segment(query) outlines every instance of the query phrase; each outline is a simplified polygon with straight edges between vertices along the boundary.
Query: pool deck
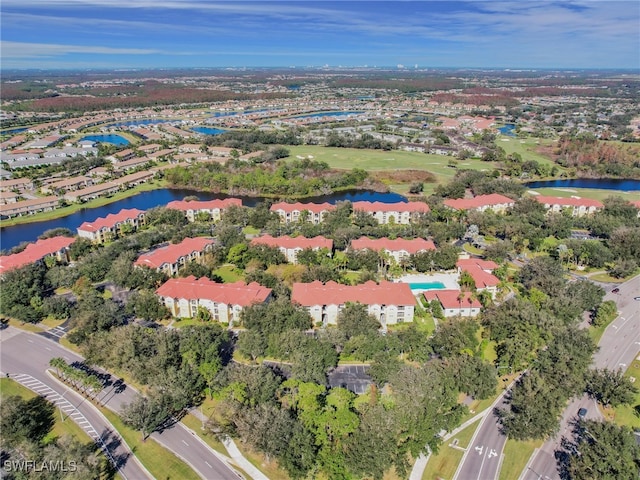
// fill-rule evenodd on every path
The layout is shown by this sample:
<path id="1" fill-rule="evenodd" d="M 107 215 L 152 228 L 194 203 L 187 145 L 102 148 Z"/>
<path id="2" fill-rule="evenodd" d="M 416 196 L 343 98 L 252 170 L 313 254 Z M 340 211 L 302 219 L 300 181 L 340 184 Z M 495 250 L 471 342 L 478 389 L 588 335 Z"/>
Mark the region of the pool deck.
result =
<path id="1" fill-rule="evenodd" d="M 444 286 L 444 289 L 450 289 L 459 290 L 460 288 L 458 281 L 458 273 L 435 273 L 433 274 L 415 274 L 405 275 L 397 279 L 396 282 L 409 283 L 441 282 Z M 412 289 L 413 293 L 420 293 L 427 290 Z"/>

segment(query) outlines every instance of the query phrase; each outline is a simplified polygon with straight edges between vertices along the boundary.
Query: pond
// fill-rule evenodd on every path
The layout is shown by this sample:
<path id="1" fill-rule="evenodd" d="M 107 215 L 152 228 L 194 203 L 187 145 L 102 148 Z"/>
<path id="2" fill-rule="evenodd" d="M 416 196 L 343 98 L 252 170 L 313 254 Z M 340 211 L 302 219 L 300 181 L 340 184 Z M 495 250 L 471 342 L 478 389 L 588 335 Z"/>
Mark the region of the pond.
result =
<path id="1" fill-rule="evenodd" d="M 207 200 L 228 198 L 228 195 L 184 189 L 174 189 L 165 188 L 157 190 L 142 192 L 134 196 L 119 200 L 104 206 L 80 210 L 62 218 L 5 227 L 0 227 L 1 249 L 8 250 L 26 241 L 30 242 L 37 240 L 38 236 L 47 230 L 55 228 L 67 228 L 75 233 L 77 228 L 86 221 L 93 221 L 99 217 L 104 217 L 110 213 L 116 213 L 123 209 L 136 208 L 142 210 L 164 205 L 175 200 L 181 200 L 188 196 L 195 196 L 202 200 Z M 325 196 L 305 198 L 300 202 L 305 203 L 317 203 L 328 202 L 334 204 L 339 201 L 377 201 L 385 203 L 407 202 L 406 198 L 396 193 L 381 193 L 366 191 L 346 191 Z M 236 197 L 241 199 L 244 206 L 253 207 L 265 199 L 260 197 Z"/>
<path id="2" fill-rule="evenodd" d="M 120 146 L 129 145 L 130 142 L 125 138 L 119 135 L 111 134 L 98 134 L 85 136 L 79 141 L 87 140 L 100 143 L 109 143 Z"/>
<path id="3" fill-rule="evenodd" d="M 208 135 L 218 135 L 226 132 L 225 131 L 225 130 L 220 129 L 211 127 L 194 127 L 193 126 L 192 131 L 203 134 Z"/>
<path id="4" fill-rule="evenodd" d="M 532 189 L 541 188 L 587 188 L 626 191 L 640 191 L 640 180 L 634 179 L 616 179 L 608 178 L 590 179 L 572 179 L 554 180 L 527 182 L 525 186 Z"/>

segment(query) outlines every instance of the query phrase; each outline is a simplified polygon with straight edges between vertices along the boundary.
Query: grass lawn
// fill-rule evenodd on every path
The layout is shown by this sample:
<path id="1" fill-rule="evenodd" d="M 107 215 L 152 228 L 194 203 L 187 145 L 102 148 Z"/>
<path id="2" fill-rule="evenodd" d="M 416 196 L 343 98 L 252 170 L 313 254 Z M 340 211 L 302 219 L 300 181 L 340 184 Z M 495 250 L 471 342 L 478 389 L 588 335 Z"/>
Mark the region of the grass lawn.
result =
<path id="1" fill-rule="evenodd" d="M 243 280 L 243 276 L 240 270 L 234 266 L 229 264 L 226 264 L 217 269 L 212 272 L 218 275 L 223 279 L 224 283 L 230 283 L 235 282 L 239 280 Z"/>
<path id="2" fill-rule="evenodd" d="M 276 460 L 275 459 L 267 460 L 265 456 L 260 453 L 248 448 L 240 442 L 236 441 L 236 444 L 246 459 L 262 472 L 270 479 L 276 479 L 287 480 L 290 478 L 288 474 L 284 469 L 280 468 Z"/>
<path id="3" fill-rule="evenodd" d="M 458 169 L 468 169 L 492 171 L 496 165 L 491 162 L 484 162 L 478 159 L 469 159 L 458 162 L 457 169 L 449 167 L 448 163 L 453 157 L 395 150 L 389 151 L 324 147 L 320 146 L 287 146 L 290 152 L 291 157 L 312 155 L 314 160 L 326 162 L 330 167 L 350 170 L 354 168 L 359 168 L 369 171 L 387 171 L 412 169 L 429 171 L 435 175 L 440 184 L 452 179 Z"/>
<path id="4" fill-rule="evenodd" d="M 99 407 L 100 410 L 116 429 L 136 456 L 155 478 L 162 479 L 172 479 L 199 480 L 199 476 L 184 462 L 154 440 L 149 438 L 143 443 L 141 433 L 126 426 L 122 421 L 119 416 L 104 407 Z"/>
<path id="5" fill-rule="evenodd" d="M 69 341 L 66 336 L 59 339 L 59 344 L 78 354 L 82 355 L 82 353 L 79 347 Z"/>
<path id="6" fill-rule="evenodd" d="M 637 271 L 627 277 L 623 278 L 616 278 L 611 276 L 606 273 L 598 273 L 593 275 L 589 275 L 589 279 L 596 281 L 602 282 L 615 283 L 622 283 L 637 275 Z"/>
<path id="7" fill-rule="evenodd" d="M 542 145 L 548 145 L 554 142 L 550 139 L 542 139 L 533 137 L 525 138 L 517 138 L 513 137 L 499 136 L 496 142 L 496 144 L 504 149 L 507 154 L 519 153 L 524 161 L 534 160 L 540 163 L 558 167 L 559 171 L 563 171 L 564 168 L 554 163 L 552 159 L 540 153 L 536 152 L 536 149 Z"/>
<path id="8" fill-rule="evenodd" d="M 44 319 L 38 324 L 48 329 L 53 328 L 58 326 L 65 322 L 67 320 L 65 319 L 61 320 L 50 317 L 48 317 Z"/>
<path id="9" fill-rule="evenodd" d="M 624 192 L 615 190 L 611 190 L 587 188 L 575 188 L 547 187 L 543 188 L 529 189 L 542 195 L 552 196 L 565 198 L 575 196 L 603 201 L 602 200 L 611 196 L 619 196 L 628 201 L 633 201 L 640 200 L 640 192 L 636 191 L 630 192 Z"/>
<path id="10" fill-rule="evenodd" d="M 448 480 L 452 478 L 464 454 L 463 450 L 449 446 L 458 438 L 458 444 L 461 448 L 465 448 L 469 443 L 472 436 L 478 426 L 478 422 L 475 423 L 466 428 L 453 438 L 441 445 L 438 453 L 430 457 L 422 477 L 423 480 L 433 480 L 446 479 Z"/>
<path id="11" fill-rule="evenodd" d="M 471 254 L 475 255 L 479 255 L 479 256 L 484 254 L 483 250 L 476 247 L 475 247 L 468 242 L 463 244 L 463 250 Z"/>
<path id="12" fill-rule="evenodd" d="M 66 435 L 74 438 L 83 443 L 88 443 L 93 441 L 76 423 L 65 415 L 65 420 L 62 421 L 59 413 L 60 409 L 56 409 L 55 413 L 55 423 L 53 428 L 44 439 L 44 443 L 49 443 L 55 439 Z M 3 397 L 14 396 L 19 396 L 26 400 L 36 397 L 38 395 L 11 379 L 4 378 L 0 380 L 0 392 Z"/>
<path id="13" fill-rule="evenodd" d="M 623 405 L 610 409 L 612 408 L 602 410 L 608 420 L 614 421 L 617 425 L 624 425 L 636 429 L 640 429 L 640 418 L 636 413 L 635 409 L 636 407 L 640 408 L 640 351 L 635 359 L 625 372 L 625 377 L 632 378 L 634 384 L 638 389 L 634 400 L 631 405 Z"/>
<path id="14" fill-rule="evenodd" d="M 247 226 L 243 228 L 242 232 L 246 235 L 256 235 L 260 233 L 260 230 L 254 227 L 250 226 Z"/>
<path id="15" fill-rule="evenodd" d="M 500 471 L 499 480 L 510 480 L 517 479 L 526 466 L 535 449 L 543 446 L 543 441 L 517 441 L 512 439 L 508 439 L 504 449 L 504 460 Z"/>
<path id="16" fill-rule="evenodd" d="M 56 209 L 52 211 L 38 213 L 33 215 L 28 215 L 0 221 L 1 226 L 8 226 L 49 220 L 63 217 L 83 209 L 88 209 L 106 205 L 125 198 L 133 196 L 141 192 L 164 188 L 167 186 L 167 182 L 164 180 L 154 180 L 117 193 L 109 197 L 103 197 L 80 204 L 73 204 L 66 207 Z"/>
<path id="17" fill-rule="evenodd" d="M 38 324 L 32 324 L 27 322 L 23 322 L 19 320 L 12 318 L 8 318 L 8 324 L 19 329 L 31 332 L 37 333 L 41 332 L 45 330 L 45 328 L 41 328 Z"/>
<path id="18" fill-rule="evenodd" d="M 615 317 L 603 325 L 599 326 L 600 327 L 595 327 L 592 325 L 589 327 L 588 332 L 589 335 L 596 345 L 598 344 L 604 332 L 608 325 L 612 323 L 615 319 Z"/>
<path id="19" fill-rule="evenodd" d="M 435 332 L 436 326 L 433 316 L 430 314 L 425 312 L 424 316 L 414 316 L 414 323 L 417 329 L 417 330 L 426 332 L 430 335 Z"/>

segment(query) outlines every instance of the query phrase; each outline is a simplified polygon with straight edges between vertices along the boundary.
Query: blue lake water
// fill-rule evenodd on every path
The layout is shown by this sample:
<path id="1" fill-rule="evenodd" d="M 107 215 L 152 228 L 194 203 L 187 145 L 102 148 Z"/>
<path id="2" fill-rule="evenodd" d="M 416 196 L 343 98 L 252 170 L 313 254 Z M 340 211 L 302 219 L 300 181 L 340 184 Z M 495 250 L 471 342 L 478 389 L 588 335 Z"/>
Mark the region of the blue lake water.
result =
<path id="1" fill-rule="evenodd" d="M 186 189 L 171 189 L 166 188 L 140 193 L 134 196 L 117 201 L 110 204 L 95 208 L 81 210 L 62 218 L 5 227 L 0 226 L 0 249 L 8 250 L 26 241 L 35 241 L 37 237 L 47 230 L 60 227 L 69 229 L 75 233 L 77 228 L 86 221 L 93 221 L 99 217 L 104 217 L 110 213 L 116 213 L 123 209 L 135 208 L 145 210 L 159 206 L 163 206 L 174 200 L 181 200 L 188 196 L 196 196 L 201 200 L 207 200 L 229 198 L 227 195 L 208 192 L 202 192 Z M 319 197 L 312 197 L 301 200 L 302 203 L 318 203 L 327 202 L 334 204 L 339 201 L 376 201 L 387 203 L 406 202 L 407 198 L 395 193 L 381 193 L 366 191 L 347 191 Z M 252 207 L 265 199 L 256 197 L 239 197 L 245 206 Z"/>
<path id="2" fill-rule="evenodd" d="M 600 179 L 567 179 L 559 180 L 537 181 L 525 183 L 525 187 L 533 189 L 540 188 L 588 188 L 625 191 L 640 191 L 640 180 L 632 179 L 618 179 L 602 178 Z"/>
<path id="3" fill-rule="evenodd" d="M 96 142 L 105 143 L 110 143 L 116 145 L 129 145 L 130 142 L 125 138 L 119 135 L 111 134 L 98 134 L 85 136 L 80 140 L 88 140 Z"/>
<path id="4" fill-rule="evenodd" d="M 19 128 L 15 128 L 4 130 L 0 132 L 0 135 L 12 135 L 24 132 L 28 130 L 28 127 L 21 127 Z"/>
<path id="5" fill-rule="evenodd" d="M 445 285 L 441 282 L 420 282 L 416 283 L 409 283 L 410 289 L 413 290 L 434 290 L 445 289 Z"/>
<path id="6" fill-rule="evenodd" d="M 364 113 L 363 111 L 335 111 L 333 112 L 321 112 L 312 114 L 308 114 L 292 117 L 296 119 L 313 118 L 332 117 L 347 117 L 352 115 L 356 115 Z"/>
<path id="7" fill-rule="evenodd" d="M 226 132 L 226 130 L 218 129 L 219 128 L 205 127 L 194 127 L 191 129 L 195 132 L 207 135 L 218 135 Z"/>
<path id="8" fill-rule="evenodd" d="M 501 134 L 509 136 L 515 136 L 514 132 L 515 128 L 515 124 L 507 124 L 503 126 L 498 128 Z"/>

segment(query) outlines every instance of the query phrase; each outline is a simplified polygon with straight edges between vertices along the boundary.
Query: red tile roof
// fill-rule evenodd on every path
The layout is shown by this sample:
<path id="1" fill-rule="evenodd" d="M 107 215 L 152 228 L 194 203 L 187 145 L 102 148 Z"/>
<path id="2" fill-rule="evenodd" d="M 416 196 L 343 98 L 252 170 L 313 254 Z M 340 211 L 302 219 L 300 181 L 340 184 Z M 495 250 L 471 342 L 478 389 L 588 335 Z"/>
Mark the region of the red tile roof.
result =
<path id="1" fill-rule="evenodd" d="M 503 195 L 494 193 L 487 195 L 479 195 L 470 199 L 446 199 L 443 203 L 448 206 L 457 210 L 465 210 L 474 209 L 486 206 L 490 206 L 504 204 L 514 204 L 514 200 Z"/>
<path id="2" fill-rule="evenodd" d="M 105 218 L 99 217 L 92 222 L 85 222 L 76 230 L 81 231 L 96 232 L 103 228 L 111 228 L 120 222 L 121 223 L 131 219 L 137 218 L 140 214 L 144 214 L 144 211 L 136 209 L 124 209 L 115 214 L 108 214 Z"/>
<path id="3" fill-rule="evenodd" d="M 253 238 L 251 244 L 256 245 L 260 244 L 275 247 L 280 247 L 288 249 L 292 249 L 299 248 L 303 249 L 312 248 L 326 248 L 329 250 L 333 250 L 333 241 L 322 236 L 318 236 L 311 238 L 307 238 L 302 236 L 294 237 L 284 236 L 278 237 L 274 237 L 270 235 L 265 235 Z"/>
<path id="4" fill-rule="evenodd" d="M 6 256 L 0 256 L 0 274 L 13 270 L 38 261 L 47 256 L 68 248 L 76 239 L 73 237 L 58 236 L 42 240 L 39 240 L 34 243 L 30 243 L 22 252 Z"/>
<path id="5" fill-rule="evenodd" d="M 172 244 L 157 249 L 142 255 L 136 260 L 135 265 L 140 266 L 146 266 L 153 269 L 159 268 L 164 264 L 175 264 L 181 257 L 186 256 L 195 252 L 200 252 L 204 251 L 206 247 L 215 243 L 213 239 L 198 237 L 196 238 L 186 238 L 178 244 Z"/>
<path id="6" fill-rule="evenodd" d="M 485 260 L 476 258 L 469 258 L 467 259 L 459 259 L 456 264 L 459 268 L 472 267 L 478 267 L 483 270 L 493 271 L 494 269 L 498 268 L 499 265 L 493 261 L 489 260 Z"/>
<path id="7" fill-rule="evenodd" d="M 242 206 L 242 202 L 241 199 L 235 198 L 228 198 L 224 199 L 217 199 L 206 201 L 173 201 L 167 204 L 166 208 L 183 211 L 194 210 L 192 211 L 201 210 L 210 210 L 227 208 L 233 205 L 238 206 Z"/>
<path id="8" fill-rule="evenodd" d="M 353 202 L 353 209 L 372 213 L 380 211 L 383 212 L 421 212 L 426 213 L 430 211 L 429 207 L 426 203 L 420 202 L 405 202 L 387 203 L 377 202 L 359 201 L 357 202 Z"/>
<path id="9" fill-rule="evenodd" d="M 349 302 L 357 302 L 367 305 L 407 305 L 411 306 L 415 304 L 415 299 L 408 284 L 404 283 L 395 283 L 383 281 L 378 284 L 372 281 L 356 286 L 338 284 L 332 281 L 323 284 L 317 280 L 311 283 L 294 283 L 291 296 L 292 302 L 305 306 L 322 305 L 339 305 Z"/>
<path id="10" fill-rule="evenodd" d="M 351 248 L 356 250 L 367 249 L 378 251 L 384 249 L 390 251 L 405 251 L 410 254 L 414 254 L 426 250 L 436 250 L 436 247 L 433 241 L 420 238 L 412 239 L 405 239 L 401 238 L 391 239 L 386 238 L 374 239 L 370 239 L 363 236 L 362 238 L 351 240 Z"/>
<path id="11" fill-rule="evenodd" d="M 637 208 L 640 209 L 640 200 L 636 201 L 632 201 L 631 203 Z"/>
<path id="12" fill-rule="evenodd" d="M 457 266 L 463 270 L 468 272 L 472 277 L 474 279 L 476 288 L 484 288 L 493 286 L 497 286 L 500 282 L 500 280 L 492 274 L 487 272 L 486 270 L 493 270 L 499 266 L 495 262 L 478 259 L 462 259 L 457 261 Z"/>
<path id="13" fill-rule="evenodd" d="M 325 202 L 320 204 L 310 203 L 302 203 L 298 202 L 294 203 L 280 202 L 274 204 L 270 207 L 270 211 L 274 212 L 278 210 L 282 210 L 286 212 L 301 211 L 307 210 L 308 211 L 317 214 L 323 211 L 329 211 L 334 210 L 337 206 Z"/>
<path id="14" fill-rule="evenodd" d="M 481 308 L 481 303 L 477 298 L 471 299 L 471 292 L 462 292 L 464 296 L 461 301 L 458 298 L 461 292 L 460 290 L 428 290 L 423 293 L 425 300 L 430 301 L 437 299 L 445 309 L 476 308 Z"/>
<path id="15" fill-rule="evenodd" d="M 162 297 L 191 300 L 204 299 L 229 305 L 238 305 L 244 307 L 249 306 L 255 303 L 264 303 L 271 294 L 271 289 L 262 286 L 255 282 L 253 282 L 247 285 L 240 281 L 234 283 L 222 284 L 216 283 L 204 277 L 197 280 L 193 275 L 185 278 L 171 278 L 156 290 L 156 294 Z"/>
<path id="16" fill-rule="evenodd" d="M 539 202 L 546 205 L 556 205 L 576 207 L 582 206 L 587 207 L 592 207 L 601 208 L 604 206 L 603 203 L 597 200 L 582 198 L 566 197 L 568 198 L 561 197 L 547 196 L 537 195 L 532 197 Z"/>

